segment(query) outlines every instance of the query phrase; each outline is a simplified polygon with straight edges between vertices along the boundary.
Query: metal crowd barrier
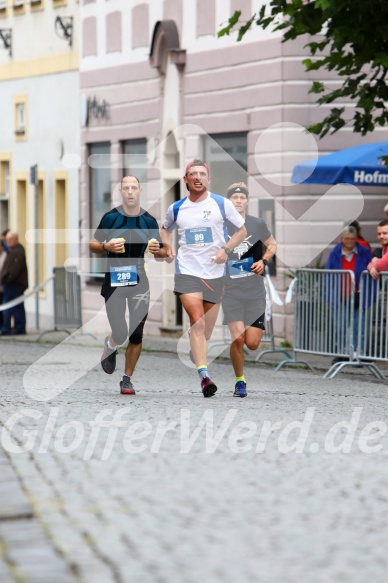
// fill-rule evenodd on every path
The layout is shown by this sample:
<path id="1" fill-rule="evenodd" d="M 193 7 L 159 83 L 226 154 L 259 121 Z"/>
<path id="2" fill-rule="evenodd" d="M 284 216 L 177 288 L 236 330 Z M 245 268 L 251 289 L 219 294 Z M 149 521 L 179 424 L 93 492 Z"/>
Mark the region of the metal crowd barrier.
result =
<path id="1" fill-rule="evenodd" d="M 357 353 L 359 358 L 364 359 L 370 359 L 374 361 L 388 361 L 388 272 L 381 272 L 378 280 L 372 280 L 367 271 L 362 273 L 360 280 L 360 313 L 358 334 L 359 340 Z"/>
<path id="2" fill-rule="evenodd" d="M 313 370 L 309 362 L 297 359 L 299 353 L 341 357 L 343 361 L 333 364 L 324 376 L 333 379 L 345 366 L 366 367 L 379 379 L 385 378 L 373 363 L 364 358 L 362 352 L 370 343 L 364 345 L 366 328 L 372 320 L 370 312 L 375 304 L 376 292 L 376 285 L 367 272 L 362 273 L 360 292 L 356 294 L 354 272 L 346 270 L 298 269 L 296 273 L 294 292 L 294 358 L 282 361 L 275 369 L 279 370 L 285 364 L 303 364 Z M 367 357 L 375 360 L 374 356 Z"/>
<path id="3" fill-rule="evenodd" d="M 82 328 L 81 282 L 81 279 L 76 267 L 54 267 L 53 270 L 54 275 L 53 284 L 54 310 L 54 328 L 42 332 L 38 338 L 38 342 L 47 333 L 58 331 L 63 331 L 71 335 L 69 328 L 76 329 Z"/>
<path id="4" fill-rule="evenodd" d="M 6 303 L 0 305 L 0 312 L 11 308 L 19 304 L 25 302 L 29 298 L 35 295 L 45 288 L 45 286 L 53 279 L 53 275 L 37 286 L 30 290 L 28 290 L 22 295 Z"/>
<path id="5" fill-rule="evenodd" d="M 265 354 L 278 353 L 282 353 L 291 359 L 291 356 L 287 350 L 283 348 L 279 348 L 275 346 L 275 339 L 273 330 L 272 309 L 272 304 L 274 303 L 278 305 L 284 305 L 275 288 L 272 283 L 268 268 L 266 268 L 264 283 L 266 291 L 266 306 L 265 329 L 262 336 L 260 346 L 262 342 L 266 343 L 270 343 L 271 347 L 270 349 L 263 350 L 256 356 L 255 361 L 258 362 Z"/>

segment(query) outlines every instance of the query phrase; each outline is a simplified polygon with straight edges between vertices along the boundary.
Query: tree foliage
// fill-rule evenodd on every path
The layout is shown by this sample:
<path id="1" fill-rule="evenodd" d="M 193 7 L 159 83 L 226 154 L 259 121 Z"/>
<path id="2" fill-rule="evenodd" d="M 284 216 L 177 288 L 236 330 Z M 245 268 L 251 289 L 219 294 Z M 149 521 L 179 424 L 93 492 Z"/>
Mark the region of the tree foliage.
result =
<path id="1" fill-rule="evenodd" d="M 321 105 L 338 103 L 338 107 L 332 107 L 329 114 L 320 122 L 307 129 L 322 137 L 329 132 L 334 133 L 346 125 L 352 124 L 354 131 L 364 135 L 374 130 L 376 126 L 384 126 L 388 121 L 388 90 L 386 81 L 388 69 L 388 0 L 272 0 L 263 5 L 258 13 L 253 15 L 245 24 L 240 22 L 241 12 L 237 10 L 229 20 L 227 26 L 219 31 L 218 36 L 229 35 L 237 26 L 238 30 L 237 40 L 240 41 L 251 27 L 255 25 L 265 29 L 272 25 L 274 31 L 283 31 L 282 43 L 304 35 L 311 35 L 311 40 L 304 46 L 309 50 L 310 56 L 302 61 L 307 71 L 318 71 L 322 69 L 336 73 L 341 84 L 334 89 L 330 88 L 322 82 L 314 81 L 309 92 L 317 95 L 317 103 Z M 354 108 L 345 110 L 344 103 L 350 101 L 354 104 Z"/>

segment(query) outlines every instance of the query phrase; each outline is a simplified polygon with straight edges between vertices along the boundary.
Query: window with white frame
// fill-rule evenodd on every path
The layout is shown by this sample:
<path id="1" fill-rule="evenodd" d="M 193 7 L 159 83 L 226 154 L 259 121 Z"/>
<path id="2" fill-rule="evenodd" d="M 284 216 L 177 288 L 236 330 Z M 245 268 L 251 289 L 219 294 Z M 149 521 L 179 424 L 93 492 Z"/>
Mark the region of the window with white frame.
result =
<path id="1" fill-rule="evenodd" d="M 26 131 L 26 113 L 25 108 L 26 110 L 26 104 L 23 102 L 19 102 L 21 103 L 16 103 L 15 108 L 15 133 L 18 135 L 24 135 Z"/>
<path id="2" fill-rule="evenodd" d="M 0 198 L 9 198 L 10 194 L 10 164 L 8 160 L 0 160 Z"/>

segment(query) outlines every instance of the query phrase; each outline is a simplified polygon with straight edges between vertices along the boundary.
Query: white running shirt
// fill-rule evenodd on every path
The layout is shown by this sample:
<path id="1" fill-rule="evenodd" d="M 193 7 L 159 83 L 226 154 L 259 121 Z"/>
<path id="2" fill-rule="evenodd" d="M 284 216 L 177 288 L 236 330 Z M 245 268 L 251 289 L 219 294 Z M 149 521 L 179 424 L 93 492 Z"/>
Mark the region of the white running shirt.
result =
<path id="1" fill-rule="evenodd" d="M 176 202 L 169 207 L 163 225 L 169 232 L 178 228 L 178 239 L 179 247 L 176 262 L 176 273 L 190 275 L 207 279 L 215 279 L 223 276 L 225 272 L 225 264 L 215 264 L 211 258 L 228 240 L 225 223 L 226 219 L 238 228 L 244 226 L 244 220 L 229 199 L 209 192 L 207 198 L 199 202 L 193 202 L 187 197 Z"/>

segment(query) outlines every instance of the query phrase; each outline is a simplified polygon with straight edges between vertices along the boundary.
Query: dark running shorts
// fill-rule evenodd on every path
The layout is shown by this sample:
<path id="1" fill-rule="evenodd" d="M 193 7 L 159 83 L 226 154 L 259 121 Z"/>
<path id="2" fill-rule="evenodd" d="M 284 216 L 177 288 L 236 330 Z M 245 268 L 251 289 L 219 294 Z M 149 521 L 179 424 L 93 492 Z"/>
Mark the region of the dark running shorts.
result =
<path id="1" fill-rule="evenodd" d="M 139 278 L 139 283 L 134 286 L 112 287 L 105 281 L 101 292 L 104 297 L 106 311 L 114 340 L 121 345 L 136 332 L 136 336 L 142 336 L 144 325 L 148 314 L 150 299 L 149 282 L 146 274 L 141 274 Z M 128 306 L 128 311 L 129 321 L 127 324 L 126 311 Z"/>
<path id="2" fill-rule="evenodd" d="M 225 283 L 225 277 L 223 277 L 212 279 L 206 279 L 184 274 L 175 274 L 175 281 L 174 294 L 181 295 L 200 292 L 204 301 L 215 304 L 220 304 L 223 296 Z"/>
<path id="3" fill-rule="evenodd" d="M 249 299 L 245 300 L 236 298 L 233 296 L 225 295 L 222 302 L 223 318 L 223 325 L 233 321 L 239 321 L 244 322 L 244 325 L 265 330 L 265 310 L 265 300 Z"/>

